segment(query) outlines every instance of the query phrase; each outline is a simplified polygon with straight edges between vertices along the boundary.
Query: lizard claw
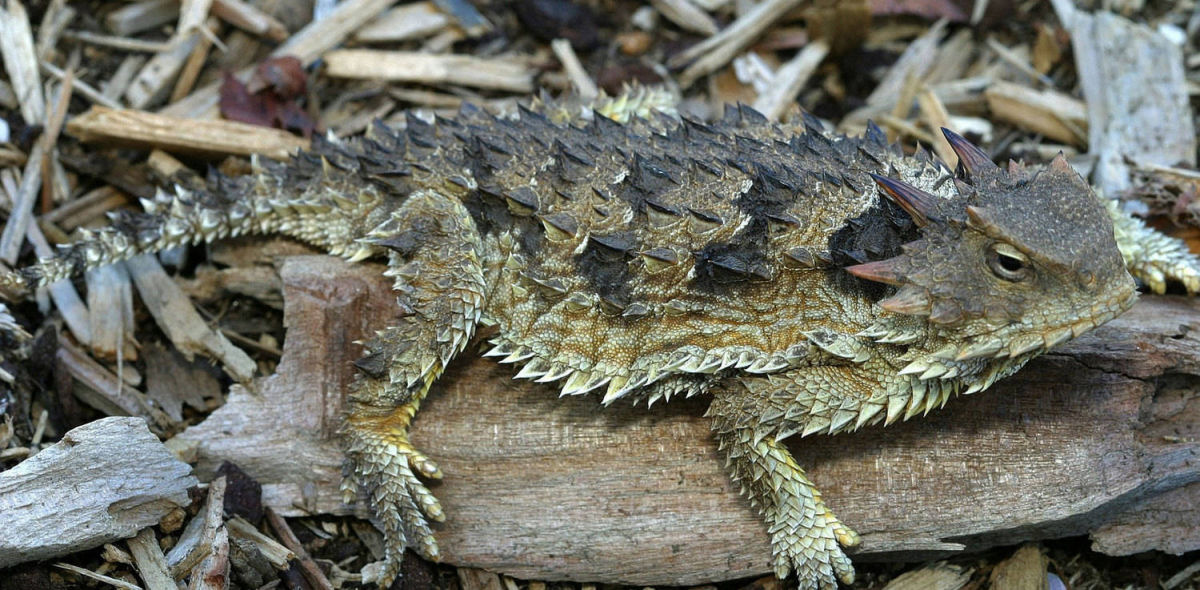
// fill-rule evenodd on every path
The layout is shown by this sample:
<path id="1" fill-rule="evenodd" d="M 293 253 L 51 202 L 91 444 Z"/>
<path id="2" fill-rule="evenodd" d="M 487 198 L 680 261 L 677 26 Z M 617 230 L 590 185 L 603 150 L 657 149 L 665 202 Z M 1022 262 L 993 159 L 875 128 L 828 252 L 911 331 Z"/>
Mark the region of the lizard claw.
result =
<path id="1" fill-rule="evenodd" d="M 846 527 L 822 505 L 810 528 L 793 528 L 786 526 L 772 533 L 773 556 L 772 565 L 777 577 L 784 579 L 793 571 L 798 581 L 798 590 L 837 590 L 839 580 L 847 585 L 853 583 L 855 576 L 853 565 L 842 547 L 854 547 L 860 542 L 858 534 Z"/>
<path id="2" fill-rule="evenodd" d="M 385 551 L 383 568 L 375 581 L 384 588 L 399 576 L 404 550 L 409 547 L 424 558 L 435 562 L 440 560 L 440 552 L 430 524 L 444 521 L 445 514 L 438 500 L 417 475 L 435 479 L 441 478 L 441 471 L 434 462 L 412 446 L 408 439 L 407 429 L 391 430 L 372 428 L 370 424 L 348 420 L 344 434 L 349 461 L 342 487 L 344 500 L 352 501 L 357 497 L 365 496 L 378 527 L 384 533 Z"/>

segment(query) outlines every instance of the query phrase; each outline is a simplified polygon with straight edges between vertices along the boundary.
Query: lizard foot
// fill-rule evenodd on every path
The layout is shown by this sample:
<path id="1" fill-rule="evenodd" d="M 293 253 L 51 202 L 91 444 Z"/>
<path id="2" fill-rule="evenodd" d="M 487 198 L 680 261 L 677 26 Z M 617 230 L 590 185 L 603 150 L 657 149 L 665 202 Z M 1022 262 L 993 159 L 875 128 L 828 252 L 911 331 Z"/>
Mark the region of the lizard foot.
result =
<path id="1" fill-rule="evenodd" d="M 429 523 L 444 521 L 444 513 L 437 499 L 420 478 L 441 479 L 442 473 L 436 464 L 411 444 L 408 435 L 408 426 L 416 410 L 417 403 L 406 403 L 384 413 L 367 412 L 360 406 L 349 414 L 342 432 L 349 460 L 342 484 L 343 500 L 348 504 L 361 496 L 365 496 L 375 517 L 375 524 L 383 531 L 385 539 L 385 562 L 377 583 L 384 588 L 399 576 L 404 550 L 410 548 L 429 561 L 440 561 L 440 552 Z"/>
<path id="2" fill-rule="evenodd" d="M 798 523 L 800 526 L 791 526 L 787 523 L 779 522 L 776 530 L 771 531 L 773 552 L 772 566 L 777 577 L 784 579 L 793 571 L 798 579 L 798 590 L 837 590 L 839 580 L 846 584 L 854 583 L 855 573 L 851 561 L 842 549 L 857 546 L 860 540 L 858 535 L 839 521 L 823 504 L 818 502 L 817 511 L 810 522 Z"/>
<path id="3" fill-rule="evenodd" d="M 1120 209 L 1114 201 L 1106 201 L 1107 210 L 1114 224 L 1115 238 L 1130 273 L 1145 284 L 1152 292 L 1161 294 L 1167 290 L 1168 281 L 1179 282 L 1189 294 L 1200 294 L 1200 258 L 1190 252 L 1187 245 L 1181 240 L 1162 234 Z"/>

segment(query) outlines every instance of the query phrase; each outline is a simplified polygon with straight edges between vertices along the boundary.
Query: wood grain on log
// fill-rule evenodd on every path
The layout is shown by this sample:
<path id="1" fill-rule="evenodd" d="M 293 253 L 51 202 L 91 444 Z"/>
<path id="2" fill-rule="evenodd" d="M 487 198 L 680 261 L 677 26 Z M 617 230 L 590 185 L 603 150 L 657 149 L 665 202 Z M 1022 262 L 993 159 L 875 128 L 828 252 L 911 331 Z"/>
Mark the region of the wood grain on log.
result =
<path id="1" fill-rule="evenodd" d="M 800 439 L 790 445 L 841 519 L 864 535 L 857 560 L 910 557 L 1091 532 L 1175 488 L 1200 480 L 1195 433 L 1200 400 L 1193 392 L 1200 383 L 1200 301 L 1147 296 L 1126 315 L 1040 359 L 986 393 L 957 400 L 925 418 L 841 436 Z M 466 354 L 441 378 L 414 425 L 413 438 L 443 469 L 446 481 L 432 485 L 449 517 L 436 533 L 445 561 L 535 579 L 566 579 L 639 584 L 693 584 L 768 572 L 769 546 L 763 523 L 726 479 L 702 416 L 707 400 L 695 399 L 653 407 L 601 407 L 594 396 L 559 399 L 555 388 L 511 380 L 513 369 Z M 223 458 L 233 460 L 264 484 L 265 501 L 284 514 L 349 511 L 338 500 L 337 485 L 342 457 L 329 437 L 336 429 L 342 391 L 360 348 L 352 343 L 396 314 L 393 297 L 377 265 L 350 266 L 328 257 L 299 256 L 282 263 L 287 339 L 277 373 L 258 382 L 256 395 L 239 390 L 205 422 L 179 435 L 199 446 L 201 473 L 211 473 Z M 1200 546 L 1200 533 L 1192 529 L 1188 547 Z M 1125 518 L 1123 534 L 1129 534 L 1137 519 Z"/>
<path id="2" fill-rule="evenodd" d="M 148 429 L 144 419 L 135 417 L 112 417 L 85 424 L 66 433 L 59 442 L 0 475 L 0 568 L 23 562 L 54 557 L 134 536 L 141 528 L 156 525 L 169 511 L 190 504 L 188 489 L 198 484 L 189 466 L 172 456 Z"/>

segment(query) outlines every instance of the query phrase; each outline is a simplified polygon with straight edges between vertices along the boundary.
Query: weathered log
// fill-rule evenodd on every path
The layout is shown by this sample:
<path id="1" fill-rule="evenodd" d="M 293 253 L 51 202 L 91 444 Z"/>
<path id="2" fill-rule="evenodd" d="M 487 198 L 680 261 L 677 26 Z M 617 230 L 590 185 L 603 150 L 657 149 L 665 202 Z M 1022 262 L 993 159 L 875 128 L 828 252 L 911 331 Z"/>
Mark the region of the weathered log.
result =
<path id="1" fill-rule="evenodd" d="M 864 535 L 857 560 L 909 558 L 1121 527 L 1121 535 L 1135 534 L 1138 507 L 1200 478 L 1195 433 L 1198 411 L 1194 392 L 1200 380 L 1200 300 L 1147 296 L 1126 315 L 1040 359 L 986 393 L 959 399 L 925 418 L 841 436 L 800 439 L 790 445 L 841 519 Z M 640 584 L 691 584 L 768 572 L 769 542 L 761 520 L 728 482 L 707 432 L 703 398 L 646 407 L 601 407 L 594 395 L 560 399 L 553 387 L 511 380 L 514 369 L 466 355 L 439 381 L 414 425 L 413 441 L 441 465 L 446 480 L 433 486 L 449 517 L 436 533 L 446 561 L 536 579 L 567 579 Z M 360 347 L 351 343 L 395 315 L 394 297 L 376 265 L 350 266 L 326 256 L 289 257 L 282 265 L 287 339 L 277 373 L 258 382 L 256 395 L 235 391 L 225 406 L 179 437 L 199 448 L 201 474 L 211 473 L 223 459 L 230 459 L 263 483 L 267 503 L 284 514 L 349 511 L 336 492 L 342 457 L 330 437 L 337 425 L 342 391 Z M 1200 532 L 1194 527 L 1170 546 L 1175 551 L 1200 546 Z M 1139 549 L 1159 547 L 1151 534 Z"/>
<path id="2" fill-rule="evenodd" d="M 140 529 L 155 525 L 170 511 L 190 504 L 188 489 L 198 484 L 189 466 L 172 456 L 147 428 L 144 418 L 114 417 L 95 421 L 67 432 L 59 442 L 0 475 L 0 568 L 23 562 L 54 557 L 134 536 Z"/>

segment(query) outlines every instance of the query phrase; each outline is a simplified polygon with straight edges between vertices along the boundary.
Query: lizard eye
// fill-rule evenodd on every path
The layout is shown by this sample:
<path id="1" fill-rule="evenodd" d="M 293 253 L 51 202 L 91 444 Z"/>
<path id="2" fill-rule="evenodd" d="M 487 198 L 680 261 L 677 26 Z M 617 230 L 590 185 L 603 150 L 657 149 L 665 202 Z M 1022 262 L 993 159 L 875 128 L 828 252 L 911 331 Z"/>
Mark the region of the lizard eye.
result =
<path id="1" fill-rule="evenodd" d="M 1002 279 L 1013 282 L 1021 281 L 1028 277 L 1030 271 L 1028 258 L 1011 245 L 1003 243 L 995 243 L 989 249 L 988 262 L 990 268 L 995 275 Z"/>

